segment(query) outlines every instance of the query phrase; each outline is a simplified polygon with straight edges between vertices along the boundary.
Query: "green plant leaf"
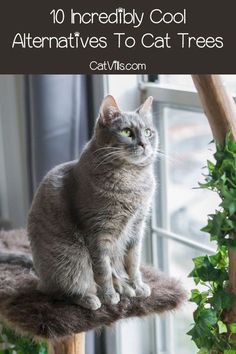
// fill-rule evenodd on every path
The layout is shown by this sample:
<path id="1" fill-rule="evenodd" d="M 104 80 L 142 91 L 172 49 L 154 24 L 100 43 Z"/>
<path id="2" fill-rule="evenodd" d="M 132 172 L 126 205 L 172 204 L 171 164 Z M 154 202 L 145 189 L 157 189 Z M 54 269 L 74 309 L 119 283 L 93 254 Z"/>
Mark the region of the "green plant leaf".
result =
<path id="1" fill-rule="evenodd" d="M 228 253 L 229 249 L 236 249 L 236 145 L 236 141 L 232 140 L 232 135 L 229 131 L 226 135 L 223 145 L 216 143 L 216 151 L 214 155 L 215 161 L 207 161 L 208 174 L 204 176 L 205 180 L 203 183 L 199 183 L 200 188 L 207 189 L 217 192 L 221 200 L 220 204 L 213 214 L 208 215 L 207 225 L 203 227 L 201 231 L 208 233 L 211 241 L 217 241 L 217 248 L 216 254 L 197 257 L 193 259 L 194 267 L 189 276 L 193 278 L 196 284 L 207 287 L 207 291 L 201 291 L 197 289 L 192 289 L 190 301 L 198 305 L 193 314 L 194 322 L 195 322 L 192 328 L 188 333 L 199 349 L 198 354 L 236 354 L 236 342 L 233 334 L 236 334 L 236 323 L 226 324 L 222 320 L 226 311 L 230 311 L 235 299 L 234 295 L 225 290 L 228 284 L 228 268 L 229 262 Z"/>
<path id="2" fill-rule="evenodd" d="M 230 325 L 229 323 L 229 328 L 231 333 L 235 334 L 236 332 L 236 323 L 231 323 Z"/>
<path id="3" fill-rule="evenodd" d="M 227 326 L 220 320 L 216 323 L 218 324 L 219 334 L 226 333 L 227 333 Z"/>
<path id="4" fill-rule="evenodd" d="M 208 354 L 209 352 L 207 349 L 203 348 L 201 349 L 196 353 L 199 354 Z"/>
<path id="5" fill-rule="evenodd" d="M 198 289 L 193 289 L 192 291 L 191 289 L 191 294 L 190 301 L 195 303 L 198 304 L 201 302 L 202 298 L 201 294 Z"/>
<path id="6" fill-rule="evenodd" d="M 17 335 L 14 331 L 9 328 L 2 326 L 0 332 L 0 343 L 10 343 L 10 346 L 6 353 L 4 350 L 4 354 L 47 354 L 47 347 L 46 343 L 33 341 L 31 338 L 24 337 Z M 0 353 L 1 354 L 1 350 Z"/>
<path id="7" fill-rule="evenodd" d="M 216 311 L 212 309 L 203 309 L 201 312 L 201 320 L 209 327 L 210 327 L 216 324 L 218 319 Z"/>
<path id="8" fill-rule="evenodd" d="M 234 301 L 234 295 L 230 293 L 225 292 L 223 289 L 219 288 L 215 290 L 213 295 L 209 300 L 209 302 L 215 310 L 219 311 L 224 310 L 229 310 L 231 307 Z"/>
<path id="9" fill-rule="evenodd" d="M 192 291 L 191 289 L 191 294 L 190 301 L 196 303 L 198 305 L 202 303 L 204 303 L 207 298 L 207 297 L 209 294 L 209 292 L 207 291 L 201 292 L 197 289 L 193 289 Z"/>

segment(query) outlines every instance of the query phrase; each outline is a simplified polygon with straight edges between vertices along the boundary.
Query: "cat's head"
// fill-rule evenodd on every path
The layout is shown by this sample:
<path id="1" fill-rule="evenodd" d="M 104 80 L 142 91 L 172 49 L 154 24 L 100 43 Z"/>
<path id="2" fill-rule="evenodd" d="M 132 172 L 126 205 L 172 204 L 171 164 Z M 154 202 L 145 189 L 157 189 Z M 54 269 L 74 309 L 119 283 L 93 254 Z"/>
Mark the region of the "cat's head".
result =
<path id="1" fill-rule="evenodd" d="M 136 111 L 130 112 L 125 112 L 121 111 L 113 97 L 109 95 L 105 97 L 101 105 L 99 116 L 96 123 L 95 132 L 95 137 L 99 147 L 105 156 L 104 163 L 110 163 L 129 162 L 127 163 L 140 166 L 144 166 L 152 163 L 155 158 L 157 148 L 158 140 L 157 132 L 154 126 L 152 118 L 151 109 L 153 98 L 149 96 L 146 100 Z"/>

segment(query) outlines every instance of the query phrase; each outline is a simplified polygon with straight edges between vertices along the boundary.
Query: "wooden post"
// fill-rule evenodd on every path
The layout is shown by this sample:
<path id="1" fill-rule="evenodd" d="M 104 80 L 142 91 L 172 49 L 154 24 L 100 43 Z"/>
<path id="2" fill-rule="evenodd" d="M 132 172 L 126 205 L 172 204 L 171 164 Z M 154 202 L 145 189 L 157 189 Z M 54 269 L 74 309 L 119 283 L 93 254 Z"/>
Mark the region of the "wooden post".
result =
<path id="1" fill-rule="evenodd" d="M 236 106 L 232 97 L 228 93 L 218 75 L 192 75 L 193 80 L 199 94 L 202 104 L 210 125 L 215 141 L 221 143 L 223 142 L 227 132 L 231 131 L 232 137 L 236 141 Z M 229 284 L 230 290 L 236 297 L 236 251 L 230 250 L 229 253 Z M 227 318 L 228 322 L 236 322 L 236 300 Z"/>
<path id="2" fill-rule="evenodd" d="M 52 340 L 48 342 L 48 354 L 85 354 L 85 333 L 78 333 L 80 334 L 73 335 L 69 337 L 67 337 L 61 340 Z"/>

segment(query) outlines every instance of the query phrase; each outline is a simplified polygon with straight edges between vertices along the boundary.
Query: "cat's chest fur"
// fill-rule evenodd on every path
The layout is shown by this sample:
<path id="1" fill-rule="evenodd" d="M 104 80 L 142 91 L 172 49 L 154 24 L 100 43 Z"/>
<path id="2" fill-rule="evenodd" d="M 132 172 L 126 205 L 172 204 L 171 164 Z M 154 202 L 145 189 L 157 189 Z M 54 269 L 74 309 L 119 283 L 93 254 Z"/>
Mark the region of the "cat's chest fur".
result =
<path id="1" fill-rule="evenodd" d="M 149 208 L 150 200 L 154 190 L 155 184 L 152 171 L 150 168 L 141 173 L 128 170 L 115 170 L 107 171 L 98 178 L 94 178 L 94 176 L 87 178 L 86 182 L 81 185 L 78 198 L 82 197 L 84 201 L 85 193 L 87 202 L 86 204 L 79 203 L 79 210 L 81 226 L 86 231 L 112 230 L 117 232 L 117 234 L 121 233 L 134 217 L 137 213 Z"/>
<path id="2" fill-rule="evenodd" d="M 125 210 L 128 205 L 134 212 L 146 199 L 152 193 L 153 185 L 152 177 L 149 171 L 140 175 L 131 171 L 124 170 L 126 171 L 121 171 L 113 172 L 109 173 L 98 181 L 100 182 L 93 185 L 94 193 L 102 199 L 109 201 L 114 207 L 118 207 L 125 208 Z"/>

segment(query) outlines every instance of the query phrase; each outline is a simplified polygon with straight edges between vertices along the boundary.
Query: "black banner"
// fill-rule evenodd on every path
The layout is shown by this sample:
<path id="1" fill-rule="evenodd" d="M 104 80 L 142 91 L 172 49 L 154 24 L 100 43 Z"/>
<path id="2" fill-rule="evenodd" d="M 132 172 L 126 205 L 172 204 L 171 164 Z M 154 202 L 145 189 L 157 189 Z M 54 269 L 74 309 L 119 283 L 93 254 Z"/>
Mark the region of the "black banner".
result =
<path id="1" fill-rule="evenodd" d="M 144 1 L 109 1 L 101 0 L 93 3 L 89 1 L 65 1 L 55 0 L 43 1 L 27 0 L 17 1 L 9 0 L 0 4 L 0 30 L 1 50 L 0 73 L 102 73 L 170 73 L 236 73 L 236 51 L 235 0 L 222 1 L 208 0 L 200 0 L 196 1 L 182 0 L 175 1 L 171 0 Z"/>

